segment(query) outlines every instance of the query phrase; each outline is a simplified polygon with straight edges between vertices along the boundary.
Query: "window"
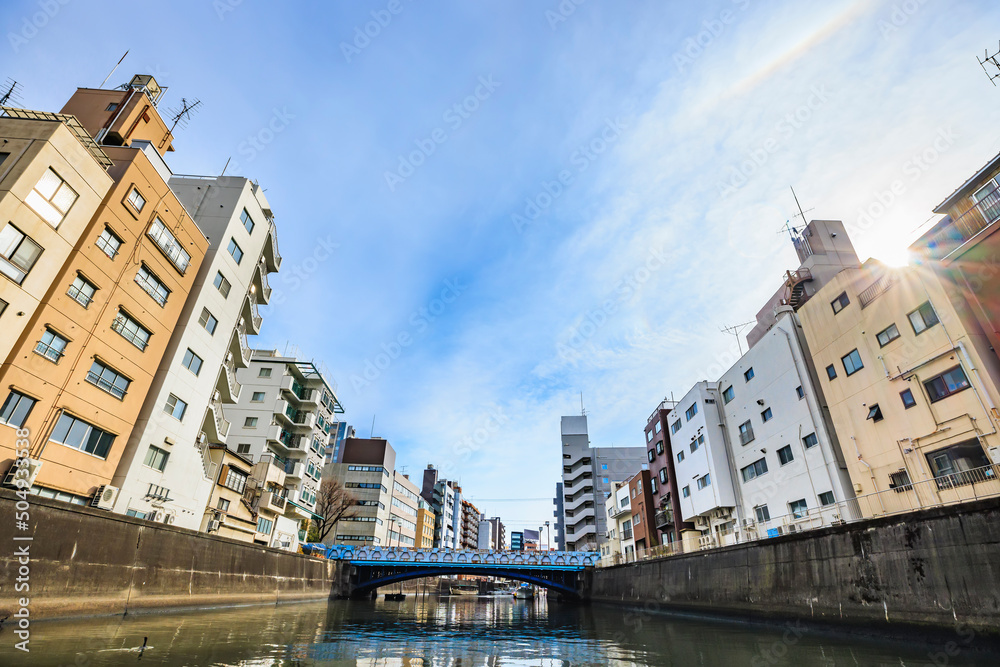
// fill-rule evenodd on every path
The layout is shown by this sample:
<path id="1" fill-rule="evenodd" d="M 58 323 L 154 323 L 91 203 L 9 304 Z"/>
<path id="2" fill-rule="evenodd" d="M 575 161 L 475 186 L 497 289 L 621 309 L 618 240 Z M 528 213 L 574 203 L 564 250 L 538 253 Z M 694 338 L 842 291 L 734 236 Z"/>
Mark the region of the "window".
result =
<path id="1" fill-rule="evenodd" d="M 734 389 L 732 385 L 725 389 L 722 395 L 724 400 L 724 403 L 727 404 L 733 400 L 735 396 Z"/>
<path id="2" fill-rule="evenodd" d="M 805 499 L 800 499 L 789 503 L 790 512 L 795 519 L 806 517 L 807 512 L 807 505 Z"/>
<path id="3" fill-rule="evenodd" d="M 933 308 L 929 302 L 925 302 L 916 310 L 908 314 L 908 317 L 915 334 L 919 334 L 937 324 L 939 320 Z"/>
<path id="4" fill-rule="evenodd" d="M 139 269 L 135 277 L 135 282 L 161 306 L 164 306 L 170 293 L 170 291 L 155 274 L 151 272 L 145 264 L 142 264 Z"/>
<path id="5" fill-rule="evenodd" d="M 882 421 L 883 417 L 881 410 L 878 404 L 873 404 L 869 409 L 866 419 L 870 419 L 874 422 Z"/>
<path id="6" fill-rule="evenodd" d="M 251 402 L 260 403 L 264 401 L 265 393 L 266 392 L 261 391 L 252 393 Z"/>
<path id="7" fill-rule="evenodd" d="M 95 359 L 92 364 L 91 368 L 88 372 L 86 379 L 90 383 L 120 399 L 123 399 L 127 392 L 131 381 L 127 378 L 101 362 Z"/>
<path id="8" fill-rule="evenodd" d="M 165 225 L 159 217 L 156 217 L 148 233 L 149 237 L 152 238 L 168 258 L 183 275 L 190 263 L 190 255 L 182 247 L 180 243 L 174 235 Z"/>
<path id="9" fill-rule="evenodd" d="M 659 481 L 661 484 L 666 484 L 668 480 L 667 468 L 661 468 L 658 473 Z"/>
<path id="10" fill-rule="evenodd" d="M 658 420 L 654 423 L 654 427 L 653 434 L 657 434 L 660 433 L 661 429 L 661 425 L 659 420 Z"/>
<path id="11" fill-rule="evenodd" d="M 71 207 L 78 198 L 78 194 L 52 169 L 48 168 L 39 181 L 25 199 L 25 203 L 35 211 L 43 219 L 54 227 L 58 227 Z"/>
<path id="12" fill-rule="evenodd" d="M 255 225 L 247 210 L 244 208 L 242 211 L 240 218 L 242 222 L 248 233 L 252 233 L 253 229 Z"/>
<path id="13" fill-rule="evenodd" d="M 118 106 L 118 103 L 111 102 L 106 108 L 106 111 L 112 112 L 116 110 Z"/>
<path id="14" fill-rule="evenodd" d="M 899 393 L 905 409 L 908 409 L 915 406 L 916 402 L 911 390 L 907 389 Z"/>
<path id="15" fill-rule="evenodd" d="M 970 384 L 965 373 L 961 366 L 956 366 L 935 377 L 923 382 L 930 400 L 933 403 L 970 387 Z"/>
<path id="16" fill-rule="evenodd" d="M 182 420 L 186 410 L 187 404 L 182 400 L 173 394 L 169 394 L 168 399 L 164 407 L 164 412 L 171 415 L 178 420 Z"/>
<path id="17" fill-rule="evenodd" d="M 227 467 L 225 480 L 224 480 L 222 485 L 231 490 L 243 494 L 248 477 L 248 475 L 232 467 Z"/>
<path id="18" fill-rule="evenodd" d="M 602 478 L 602 483 L 607 484 L 609 483 L 609 478 L 605 477 Z"/>
<path id="19" fill-rule="evenodd" d="M 230 505 L 230 501 L 223 498 L 219 498 L 217 505 L 218 509 L 224 512 L 227 512 Z"/>
<path id="20" fill-rule="evenodd" d="M 655 457 L 655 451 L 651 449 L 647 451 L 647 459 L 650 463 L 651 462 L 653 461 Z"/>
<path id="21" fill-rule="evenodd" d="M 50 441 L 65 445 L 102 458 L 106 458 L 116 436 L 74 417 L 63 411 L 50 437 Z"/>
<path id="22" fill-rule="evenodd" d="M 122 244 L 122 239 L 119 237 L 106 226 L 97 240 L 96 245 L 110 258 L 113 260 Z"/>
<path id="23" fill-rule="evenodd" d="M 796 393 L 799 400 L 803 399 L 805 395 L 802 385 L 796 387 Z"/>
<path id="24" fill-rule="evenodd" d="M 889 488 L 893 489 L 897 494 L 912 489 L 911 481 L 909 477 L 908 473 L 904 468 L 889 475 L 890 484 Z"/>
<path id="25" fill-rule="evenodd" d="M 656 443 L 655 449 L 657 455 L 662 455 L 664 452 L 664 445 L 662 440 L 661 440 Z"/>
<path id="26" fill-rule="evenodd" d="M 699 490 L 703 489 L 711 485 L 710 473 L 705 475 L 697 480 L 697 486 Z"/>
<path id="27" fill-rule="evenodd" d="M 900 333 L 894 323 L 876 335 L 880 347 L 884 347 L 894 340 L 900 337 Z"/>
<path id="28" fill-rule="evenodd" d="M 204 308 L 198 321 L 200 325 L 204 327 L 210 334 L 214 335 L 218 322 L 218 320 L 209 312 L 207 308 Z"/>
<path id="29" fill-rule="evenodd" d="M 68 290 L 67 294 L 86 309 L 92 301 L 96 288 L 94 285 L 78 274 L 76 278 Z"/>
<path id="30" fill-rule="evenodd" d="M 127 200 L 130 205 L 138 212 L 142 210 L 146 202 L 146 201 L 135 187 L 133 188 L 129 194 Z"/>
<path id="31" fill-rule="evenodd" d="M 628 507 L 630 503 L 630 498 L 626 496 L 620 499 L 620 507 L 625 508 L 623 507 Z"/>
<path id="32" fill-rule="evenodd" d="M 637 514 L 633 515 L 633 520 L 632 522 L 633 526 L 637 526 L 641 524 L 641 514 Z"/>
<path id="33" fill-rule="evenodd" d="M 748 382 L 755 376 L 753 368 L 752 367 L 745 371 L 744 373 L 744 377 L 746 382 Z"/>
<path id="34" fill-rule="evenodd" d="M 834 380 L 837 376 L 835 366 L 831 364 L 825 368 L 828 375 L 829 380 Z"/>
<path id="35" fill-rule="evenodd" d="M 769 510 L 767 505 L 762 505 L 754 508 L 755 514 L 758 522 L 765 522 L 770 521 L 770 517 Z"/>
<path id="36" fill-rule="evenodd" d="M 231 289 L 231 284 L 223 275 L 220 270 L 217 274 L 214 280 L 214 285 L 225 298 L 227 298 Z"/>
<path id="37" fill-rule="evenodd" d="M 265 517 L 259 517 L 256 529 L 256 532 L 264 534 L 270 535 L 273 527 L 273 520 L 264 518 Z"/>
<path id="38" fill-rule="evenodd" d="M 9 304 L 5 301 L 2 299 L 0 299 L 0 314 L 1 316 L 6 309 L 6 308 Z"/>
<path id="39" fill-rule="evenodd" d="M 9 425 L 16 428 L 22 428 L 34 405 L 36 400 L 28 396 L 12 390 L 8 395 L 0 411 L 0 420 Z"/>
<path id="40" fill-rule="evenodd" d="M 804 447 L 807 449 L 812 447 L 818 444 L 818 439 L 815 433 L 811 433 L 806 436 L 802 439 Z"/>
<path id="41" fill-rule="evenodd" d="M 645 434 L 646 436 L 647 443 L 651 441 L 653 434 L 652 430 L 647 430 Z"/>
<path id="42" fill-rule="evenodd" d="M 602 464 L 601 467 L 602 470 L 607 470 L 608 468 L 608 464 Z"/>
<path id="43" fill-rule="evenodd" d="M 245 417 L 244 428 L 256 428 L 258 421 L 258 417 Z"/>
<path id="44" fill-rule="evenodd" d="M 753 440 L 754 436 L 750 420 L 748 420 L 739 426 L 740 439 L 741 445 L 745 445 Z"/>
<path id="45" fill-rule="evenodd" d="M 692 453 L 696 451 L 703 444 L 705 440 L 704 435 L 700 435 L 699 437 L 691 441 L 690 446 L 690 450 Z"/>
<path id="46" fill-rule="evenodd" d="M 939 489 L 950 488 L 984 481 L 984 479 L 995 479 L 995 472 L 994 467 L 988 467 L 981 471 L 972 472 L 978 468 L 990 465 L 981 445 L 975 439 L 932 452 L 926 455 Z"/>
<path id="47" fill-rule="evenodd" d="M 685 415 L 687 421 L 689 421 L 697 414 L 698 410 L 698 404 L 694 403 L 686 410 Z"/>
<path id="48" fill-rule="evenodd" d="M 745 483 L 768 472 L 767 466 L 765 458 L 762 458 L 741 469 L 741 473 L 744 483 Z"/>
<path id="49" fill-rule="evenodd" d="M 766 408 L 761 414 L 762 422 L 767 422 L 773 417 L 771 408 Z"/>
<path id="50" fill-rule="evenodd" d="M 201 358 L 190 349 L 187 349 L 183 358 L 182 365 L 195 375 L 198 376 L 204 360 Z"/>
<path id="51" fill-rule="evenodd" d="M 262 367 L 259 371 L 258 377 L 271 377 L 272 368 L 268 367 Z"/>
<path id="52" fill-rule="evenodd" d="M 676 457 L 678 463 L 682 462 L 684 460 L 685 456 L 685 452 L 682 450 L 677 452 Z"/>
<path id="53" fill-rule="evenodd" d="M 252 446 L 248 443 L 241 443 L 237 445 L 237 453 L 242 454 L 249 454 Z"/>
<path id="54" fill-rule="evenodd" d="M 30 271 L 41 254 L 43 249 L 33 240 L 11 224 L 7 224 L 0 232 L 0 271 L 18 284 L 21 284 Z"/>
<path id="55" fill-rule="evenodd" d="M 33 350 L 56 364 L 63 355 L 68 341 L 64 338 L 50 329 L 46 328 L 41 338 Z"/>
<path id="56" fill-rule="evenodd" d="M 841 359 L 844 366 L 846 375 L 849 376 L 860 370 L 864 367 L 857 349 L 854 349 Z"/>
<path id="57" fill-rule="evenodd" d="M 842 310 L 850 303 L 849 299 L 845 292 L 842 292 L 838 297 L 831 302 L 831 306 L 833 310 L 834 314 L 838 314 Z"/>
<path id="58" fill-rule="evenodd" d="M 243 256 L 243 252 L 239 245 L 231 237 L 228 247 L 228 251 L 237 263 L 239 265 Z"/>
<path id="59" fill-rule="evenodd" d="M 794 457 L 790 445 L 787 445 L 777 450 L 778 457 L 781 465 L 787 464 L 793 461 Z"/>
<path id="60" fill-rule="evenodd" d="M 827 491 L 819 494 L 819 501 L 822 506 L 827 506 L 835 504 L 836 500 L 832 491 Z"/>
<path id="61" fill-rule="evenodd" d="M 690 491 L 689 486 L 684 486 L 682 489 L 682 496 L 686 498 L 690 496 Z"/>
<path id="62" fill-rule="evenodd" d="M 152 445 L 150 445 L 143 464 L 158 471 L 162 472 L 165 468 L 169 454 L 167 451 Z"/>
<path id="63" fill-rule="evenodd" d="M 147 346 L 151 333 L 131 317 L 124 310 L 119 310 L 111 328 L 139 349 L 144 350 Z"/>

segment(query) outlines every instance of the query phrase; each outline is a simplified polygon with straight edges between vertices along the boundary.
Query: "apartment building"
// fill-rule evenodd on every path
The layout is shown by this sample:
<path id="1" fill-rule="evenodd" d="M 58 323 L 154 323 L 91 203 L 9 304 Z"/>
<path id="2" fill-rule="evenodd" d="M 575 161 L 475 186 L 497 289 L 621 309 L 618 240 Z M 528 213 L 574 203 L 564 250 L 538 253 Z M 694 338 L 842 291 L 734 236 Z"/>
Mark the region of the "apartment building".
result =
<path id="1" fill-rule="evenodd" d="M 366 439 L 350 438 L 345 440 L 341 455 L 342 461 L 325 466 L 323 475 L 335 479 L 357 499 L 358 510 L 353 516 L 342 518 L 324 541 L 328 544 L 355 544 L 359 546 L 388 545 L 388 526 L 392 512 L 392 492 L 394 483 L 396 452 L 389 442 L 381 438 Z"/>
<path id="2" fill-rule="evenodd" d="M 101 488 L 111 483 L 130 434 L 206 253 L 208 241 L 166 183 L 170 173 L 162 158 L 173 142 L 156 110 L 158 86 L 134 84 L 128 91 L 94 91 L 86 96 L 78 90 L 59 115 L 101 115 L 124 95 L 143 105 L 144 113 L 122 136 L 122 145 L 104 145 L 85 159 L 92 162 L 98 152 L 111 162 L 107 172 L 113 183 L 61 266 L 46 267 L 54 272 L 44 298 L 26 319 L 0 371 L 0 385 L 9 388 L 1 415 L 8 424 L 19 422 L 30 431 L 35 493 L 83 504 L 91 502 L 110 509 L 115 490 Z M 83 190 L 90 201 L 92 190 L 65 171 L 67 180 L 47 167 L 26 203 L 44 211 L 46 223 L 58 228 Z M 184 419 L 187 404 L 177 397 L 159 407 L 173 418 Z M 22 263 L 30 243 L 18 236 L 17 261 Z M 95 125 L 67 124 L 107 139 Z M 91 168 L 83 161 L 81 174 Z"/>
<path id="3" fill-rule="evenodd" d="M 226 443 L 231 426 L 223 414 L 223 403 L 238 403 L 242 388 L 235 375 L 250 364 L 251 352 L 247 336 L 259 333 L 262 322 L 257 303 L 267 304 L 271 293 L 267 275 L 280 267 L 272 212 L 260 186 L 242 177 L 170 177 L 169 187 L 190 212 L 211 243 L 154 379 L 142 410 L 129 439 L 111 485 L 120 489 L 114 510 L 143 518 L 173 519 L 178 525 L 196 530 L 201 524 L 215 472 L 206 445 Z M 164 411 L 164 406 L 179 401 L 194 408 L 179 418 Z"/>
<path id="4" fill-rule="evenodd" d="M 675 402 L 664 399 L 651 414 L 647 421 L 644 433 L 647 450 L 647 460 L 651 475 L 652 499 L 655 510 L 654 517 L 655 528 L 660 533 L 659 544 L 680 541 L 682 528 L 694 528 L 684 525 L 680 519 L 681 515 L 679 490 L 673 466 L 673 452 L 668 431 L 672 413 L 676 406 Z"/>
<path id="5" fill-rule="evenodd" d="M 555 540 L 558 550 L 564 551 L 566 547 L 565 538 L 565 501 L 562 481 L 556 484 L 556 492 L 552 502 L 555 507 L 553 511 L 554 522 L 553 531 Z"/>
<path id="6" fill-rule="evenodd" d="M 477 549 L 479 542 L 479 525 L 485 516 L 472 503 L 462 498 L 461 503 L 461 519 L 459 537 L 459 548 L 468 549 Z"/>
<path id="7" fill-rule="evenodd" d="M 417 516 L 416 531 L 419 541 L 415 546 L 421 549 L 430 549 L 434 547 L 434 538 L 435 516 L 433 511 L 427 501 L 421 497 L 418 502 L 418 509 Z"/>
<path id="8" fill-rule="evenodd" d="M 394 470 L 392 489 L 390 500 L 389 523 L 387 527 L 387 546 L 417 547 L 418 532 L 417 528 L 420 498 L 419 489 L 407 476 Z"/>
<path id="9" fill-rule="evenodd" d="M 627 480 L 631 509 L 631 523 L 634 547 L 638 554 L 660 544 L 658 532 L 656 528 L 654 519 L 655 509 L 652 492 L 653 478 L 648 470 L 644 469 L 639 471 Z"/>
<path id="10" fill-rule="evenodd" d="M 477 550 L 489 550 L 494 549 L 494 543 L 493 524 L 484 518 L 479 523 L 477 542 Z"/>
<path id="11" fill-rule="evenodd" d="M 488 520 L 491 525 L 491 548 L 498 551 L 507 549 L 507 534 L 506 527 L 499 517 L 493 517 Z"/>
<path id="12" fill-rule="evenodd" d="M 565 416 L 561 418 L 561 431 L 563 464 L 565 549 L 581 551 L 599 551 L 599 545 L 607 531 L 606 518 L 603 509 L 604 501 L 614 482 L 623 481 L 646 464 L 646 447 L 590 447 L 586 415 L 576 416 Z"/>
<path id="13" fill-rule="evenodd" d="M 356 432 L 354 427 L 343 421 L 338 421 L 334 423 L 329 435 L 328 445 L 324 461 L 325 465 L 339 461 L 341 451 L 343 447 L 343 443 L 346 438 L 356 438 Z"/>
<path id="14" fill-rule="evenodd" d="M 613 483 L 612 488 L 605 500 L 604 508 L 607 519 L 607 527 L 606 540 L 602 542 L 600 550 L 606 564 L 615 564 L 623 562 L 631 562 L 635 560 L 635 546 L 632 525 L 632 504 L 630 480 Z"/>
<path id="15" fill-rule="evenodd" d="M 858 510 L 864 517 L 970 499 L 987 492 L 1000 492 L 994 463 L 1000 462 L 1000 438 L 997 434 L 999 392 L 989 370 L 995 361 L 982 353 L 985 335 L 974 318 L 963 312 L 964 300 L 949 293 L 950 284 L 927 265 L 894 269 L 870 259 L 860 267 L 841 272 L 800 308 L 798 312 L 830 411 L 856 493 Z"/>
<path id="16" fill-rule="evenodd" d="M 462 505 L 461 488 L 452 481 L 439 478 L 439 472 L 435 466 L 429 463 L 423 474 L 421 496 L 431 507 L 435 515 L 435 530 L 434 547 L 439 548 L 448 548 L 455 549 L 460 547 Z"/>

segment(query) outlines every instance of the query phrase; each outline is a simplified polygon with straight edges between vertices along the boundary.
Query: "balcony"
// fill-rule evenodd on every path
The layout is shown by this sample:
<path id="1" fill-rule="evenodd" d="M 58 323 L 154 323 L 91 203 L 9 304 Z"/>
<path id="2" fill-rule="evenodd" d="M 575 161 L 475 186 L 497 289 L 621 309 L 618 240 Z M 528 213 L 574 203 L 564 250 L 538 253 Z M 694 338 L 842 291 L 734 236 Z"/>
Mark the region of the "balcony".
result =
<path id="1" fill-rule="evenodd" d="M 286 499 L 277 492 L 273 491 L 265 491 L 261 496 L 258 509 L 269 510 L 281 514 L 284 512 L 286 505 Z"/>
<path id="2" fill-rule="evenodd" d="M 222 395 L 222 400 L 227 403 L 235 403 L 238 401 L 242 388 L 240 384 L 237 380 L 233 360 L 230 358 L 224 362 L 217 385 Z"/>
<path id="3" fill-rule="evenodd" d="M 973 207 L 953 219 L 945 218 L 936 226 L 941 228 L 927 239 L 926 243 L 931 259 L 944 259 L 948 257 L 982 231 L 996 222 L 1000 217 L 1000 189 L 995 188 L 986 192 Z"/>
<path id="4" fill-rule="evenodd" d="M 300 460 L 293 461 L 289 460 L 286 464 L 285 468 L 286 478 L 291 479 L 291 478 L 302 479 L 305 475 L 305 464 Z"/>
<path id="5" fill-rule="evenodd" d="M 655 512 L 655 524 L 657 529 L 661 529 L 674 526 L 674 522 L 673 509 L 663 509 Z"/>
<path id="6" fill-rule="evenodd" d="M 214 432 L 208 432 L 209 439 L 213 442 L 225 443 L 230 427 L 230 423 L 225 419 L 221 400 L 218 393 L 212 399 L 209 404 L 209 411 L 212 415 L 212 419 L 208 421 L 210 427 L 214 426 Z"/>
<path id="7" fill-rule="evenodd" d="M 258 264 L 253 277 L 253 285 L 262 304 L 268 304 L 272 293 L 272 289 L 269 284 L 268 276 L 268 270 L 263 258 Z"/>
<path id="8" fill-rule="evenodd" d="M 267 269 L 271 272 L 275 272 L 279 271 L 282 260 L 278 248 L 275 225 L 269 220 L 268 227 L 268 239 L 265 243 L 263 258 Z"/>
<path id="9" fill-rule="evenodd" d="M 291 405 L 287 405 L 283 415 L 291 421 L 293 427 L 311 430 L 315 427 L 316 419 L 315 413 L 305 410 L 297 410 Z"/>
<path id="10" fill-rule="evenodd" d="M 245 324 L 242 318 L 235 328 L 234 335 L 229 347 L 230 352 L 234 355 L 234 359 L 241 368 L 249 366 L 251 358 L 252 352 L 248 344 Z"/>
<path id="11" fill-rule="evenodd" d="M 858 294 L 858 298 L 862 310 L 872 303 L 876 298 L 890 289 L 895 282 L 894 277 L 887 273 L 878 278 L 874 283 Z"/>
<path id="12" fill-rule="evenodd" d="M 318 406 L 319 392 L 304 386 L 292 375 L 286 375 L 282 382 L 281 389 L 291 395 L 300 402 L 309 403 Z"/>

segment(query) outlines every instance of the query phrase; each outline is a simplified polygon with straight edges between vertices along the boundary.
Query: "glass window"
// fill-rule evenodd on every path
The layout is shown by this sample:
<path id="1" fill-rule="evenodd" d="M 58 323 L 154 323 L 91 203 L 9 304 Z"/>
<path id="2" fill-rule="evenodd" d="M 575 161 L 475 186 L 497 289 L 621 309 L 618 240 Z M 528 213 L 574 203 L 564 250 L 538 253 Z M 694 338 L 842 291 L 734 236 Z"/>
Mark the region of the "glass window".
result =
<path id="1" fill-rule="evenodd" d="M 164 306 L 171 291 L 160 280 L 145 264 L 141 264 L 135 277 L 135 282 L 161 306 Z"/>
<path id="2" fill-rule="evenodd" d="M 659 433 L 661 429 L 661 425 L 659 419 L 654 423 L 654 427 L 653 431 L 654 435 Z"/>
<path id="3" fill-rule="evenodd" d="M 183 366 L 189 370 L 195 375 L 198 376 L 204 360 L 196 354 L 189 348 L 186 351 L 182 362 Z"/>
<path id="4" fill-rule="evenodd" d="M 226 477 L 222 485 L 238 493 L 243 493 L 248 477 L 246 474 L 231 467 L 227 467 L 227 472 Z"/>
<path id="5" fill-rule="evenodd" d="M 647 451 L 647 459 L 650 463 L 651 462 L 653 461 L 655 457 L 655 451 L 651 449 Z"/>
<path id="6" fill-rule="evenodd" d="M 214 335 L 218 322 L 218 320 L 209 312 L 207 308 L 204 308 L 199 319 L 199 324 L 205 328 L 209 333 Z"/>
<path id="7" fill-rule="evenodd" d="M 856 348 L 842 358 L 842 362 L 844 366 L 846 375 L 849 376 L 860 370 L 864 367 L 860 356 Z"/>
<path id="8" fill-rule="evenodd" d="M 838 297 L 831 302 L 831 306 L 833 310 L 834 314 L 837 314 L 850 303 L 849 299 L 845 292 L 842 292 Z"/>
<path id="9" fill-rule="evenodd" d="M 109 229 L 106 226 L 97 240 L 96 244 L 108 257 L 113 259 L 118 252 L 122 244 L 122 239 Z"/>
<path id="10" fill-rule="evenodd" d="M 106 458 L 116 436 L 68 414 L 63 411 L 50 437 L 51 441 L 71 447 L 94 455 L 100 458 Z"/>
<path id="11" fill-rule="evenodd" d="M 12 224 L 7 224 L 0 232 L 0 271 L 20 285 L 30 271 L 41 254 L 43 249 L 32 239 L 24 234 Z"/>
<path id="12" fill-rule="evenodd" d="M 802 439 L 804 447 L 808 449 L 818 444 L 818 439 L 815 433 L 811 433 L 806 436 Z"/>
<path id="13" fill-rule="evenodd" d="M 653 435 L 653 431 L 647 430 L 645 434 L 646 436 L 647 443 L 651 441 Z"/>
<path id="14" fill-rule="evenodd" d="M 119 310 L 111 328 L 139 349 L 144 350 L 147 346 L 151 333 L 136 321 L 123 310 Z"/>
<path id="15" fill-rule="evenodd" d="M 164 412 L 179 420 L 182 420 L 186 410 L 187 404 L 176 396 L 174 394 L 170 394 L 164 408 Z"/>
<path id="16" fill-rule="evenodd" d="M 90 383 L 120 399 L 123 399 L 127 392 L 131 381 L 127 378 L 108 366 L 95 359 L 92 364 L 91 368 L 88 372 L 86 379 Z"/>
<path id="17" fill-rule="evenodd" d="M 805 499 L 800 499 L 789 503 L 790 512 L 794 518 L 802 518 L 806 516 L 807 512 L 807 505 Z"/>
<path id="18" fill-rule="evenodd" d="M 762 505 L 754 508 L 757 521 L 761 522 L 765 522 L 770 521 L 770 517 L 769 510 L 767 505 Z"/>
<path id="19" fill-rule="evenodd" d="M 923 382 L 930 400 L 933 403 L 970 387 L 970 384 L 966 375 L 961 366 L 956 366 L 935 377 Z"/>
<path id="20" fill-rule="evenodd" d="M 237 263 L 238 265 L 241 261 L 243 256 L 243 251 L 235 241 L 236 240 L 231 238 L 228 247 L 228 251 Z"/>
<path id="21" fill-rule="evenodd" d="M 761 414 L 762 422 L 767 422 L 773 417 L 771 408 L 766 408 Z"/>
<path id="22" fill-rule="evenodd" d="M 229 295 L 231 288 L 231 284 L 223 275 L 220 270 L 217 274 L 214 280 L 214 285 L 225 298 Z"/>
<path id="23" fill-rule="evenodd" d="M 777 450 L 778 457 L 781 465 L 784 465 L 793 461 L 794 457 L 790 445 L 787 445 Z"/>
<path id="24" fill-rule="evenodd" d="M 836 501 L 834 495 L 832 491 L 827 491 L 819 494 L 819 500 L 822 506 L 826 506 L 834 504 Z"/>
<path id="25" fill-rule="evenodd" d="M 837 373 L 834 365 L 832 364 L 826 367 L 826 371 L 830 380 L 837 378 Z"/>
<path id="26" fill-rule="evenodd" d="M 682 489 L 682 496 L 686 498 L 690 496 L 690 491 L 689 486 L 684 486 Z"/>
<path id="27" fill-rule="evenodd" d="M 740 439 L 741 445 L 745 445 L 754 439 L 754 434 L 750 420 L 748 420 L 739 426 Z"/>
<path id="28" fill-rule="evenodd" d="M 680 420 L 678 418 L 678 420 L 674 422 L 671 426 L 671 430 L 672 434 L 676 434 L 680 429 L 682 424 Z"/>
<path id="29" fill-rule="evenodd" d="M 741 469 L 741 473 L 744 483 L 756 478 L 768 472 L 767 466 L 765 458 L 762 458 Z"/>
<path id="30" fill-rule="evenodd" d="M 916 335 L 937 324 L 939 320 L 933 308 L 929 302 L 925 302 L 916 310 L 908 314 L 908 317 Z"/>
<path id="31" fill-rule="evenodd" d="M 744 372 L 744 377 L 746 382 L 749 382 L 755 375 L 754 370 L 751 366 L 747 371 Z"/>
<path id="32" fill-rule="evenodd" d="M 68 291 L 67 294 L 86 309 L 92 301 L 96 288 L 93 284 L 78 274 Z"/>
<path id="33" fill-rule="evenodd" d="M 686 420 L 689 421 L 697 414 L 698 410 L 698 406 L 697 401 L 687 409 L 685 413 Z"/>
<path id="34" fill-rule="evenodd" d="M 162 472 L 165 468 L 169 454 L 167 451 L 152 445 L 150 445 L 144 461 L 144 465 L 159 471 Z"/>
<path id="35" fill-rule="evenodd" d="M 690 450 L 693 454 L 704 442 L 704 435 L 700 435 L 699 437 L 691 441 L 690 446 Z"/>
<path id="36" fill-rule="evenodd" d="M 711 485 L 710 474 L 707 474 L 697 480 L 697 485 L 699 490 L 703 489 Z"/>
<path id="37" fill-rule="evenodd" d="M 185 251 L 178 240 L 171 231 L 166 226 L 158 216 L 151 225 L 148 235 L 155 241 L 158 246 L 181 273 L 184 273 L 190 264 L 190 254 Z"/>
<path id="38" fill-rule="evenodd" d="M 261 391 L 257 392 L 253 392 L 252 395 L 251 402 L 259 403 L 264 401 L 265 393 L 266 392 Z"/>
<path id="39" fill-rule="evenodd" d="M 67 339 L 61 336 L 50 329 L 46 328 L 41 338 L 35 346 L 34 351 L 52 361 L 57 363 L 63 354 L 68 343 Z"/>
<path id="40" fill-rule="evenodd" d="M 248 443 L 241 443 L 237 445 L 237 453 L 242 454 L 249 454 L 252 446 Z"/>
<path id="41" fill-rule="evenodd" d="M 796 387 L 796 393 L 798 398 L 800 399 L 804 398 L 805 394 L 802 386 L 801 385 Z"/>
<path id="42" fill-rule="evenodd" d="M 272 368 L 268 367 L 260 368 L 258 376 L 263 378 L 264 377 L 271 377 Z"/>
<path id="43" fill-rule="evenodd" d="M 116 110 L 118 106 L 118 103 L 108 103 L 110 104 L 106 107 L 106 111 L 112 112 Z"/>
<path id="44" fill-rule="evenodd" d="M 881 348 L 885 346 L 894 340 L 900 337 L 900 333 L 894 323 L 885 329 L 877 334 L 877 339 Z"/>
<path id="45" fill-rule="evenodd" d="M 906 388 L 904 391 L 900 392 L 900 396 L 903 404 L 906 409 L 916 406 L 916 402 L 911 390 Z"/>
<path id="46" fill-rule="evenodd" d="M 224 512 L 228 511 L 230 504 L 229 499 L 219 498 L 217 505 L 218 509 Z"/>
<path id="47" fill-rule="evenodd" d="M 608 468 L 608 464 L 602 464 L 601 467 L 602 470 L 607 470 Z"/>
<path id="48" fill-rule="evenodd" d="M 733 386 L 729 386 L 725 391 L 724 389 L 723 395 L 724 403 L 727 404 L 733 400 L 735 396 Z"/>
<path id="49" fill-rule="evenodd" d="M 657 455 L 662 455 L 664 452 L 664 445 L 662 440 L 661 440 L 656 443 L 655 449 Z"/>
<path id="50" fill-rule="evenodd" d="M 52 169 L 48 168 L 39 181 L 25 199 L 25 203 L 35 211 L 43 219 L 54 227 L 58 227 L 73 204 L 78 199 L 78 194 Z"/>
<path id="51" fill-rule="evenodd" d="M 133 188 L 129 194 L 127 201 L 136 211 L 141 211 L 144 206 L 146 201 L 135 187 Z"/>
<path id="52" fill-rule="evenodd" d="M 273 525 L 273 520 L 264 518 L 265 517 L 259 517 L 256 530 L 259 533 L 270 535 Z"/>
<path id="53" fill-rule="evenodd" d="M 661 468 L 658 473 L 660 484 L 666 484 L 668 480 L 667 468 Z"/>
<path id="54" fill-rule="evenodd" d="M 256 428 L 258 421 L 258 417 L 245 417 L 244 428 Z"/>
<path id="55" fill-rule="evenodd" d="M 685 452 L 682 450 L 677 452 L 676 456 L 678 463 L 682 462 L 684 460 L 685 456 Z"/>
<path id="56" fill-rule="evenodd" d="M 34 405 L 36 400 L 28 396 L 12 390 L 8 395 L 0 410 L 0 420 L 7 424 L 16 428 L 22 428 Z"/>
<path id="57" fill-rule="evenodd" d="M 248 233 L 252 233 L 255 224 L 247 210 L 244 208 L 242 211 L 240 218 L 242 222 Z"/>
<path id="58" fill-rule="evenodd" d="M 875 405 L 870 406 L 866 419 L 870 419 L 874 422 L 882 421 L 883 417 L 881 410 L 878 404 L 873 404 Z"/>

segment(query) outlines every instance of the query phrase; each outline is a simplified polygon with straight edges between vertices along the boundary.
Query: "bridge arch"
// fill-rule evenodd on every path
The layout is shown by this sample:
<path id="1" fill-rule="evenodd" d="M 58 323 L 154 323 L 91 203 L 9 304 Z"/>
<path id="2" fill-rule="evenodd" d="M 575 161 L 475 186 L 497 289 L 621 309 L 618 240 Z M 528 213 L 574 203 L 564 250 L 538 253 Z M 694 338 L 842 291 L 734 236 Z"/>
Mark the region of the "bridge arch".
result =
<path id="1" fill-rule="evenodd" d="M 547 569 L 542 570 L 505 568 L 501 566 L 494 568 L 484 567 L 480 564 L 476 567 L 469 567 L 463 563 L 422 567 L 415 567 L 413 562 L 407 563 L 406 567 L 394 567 L 390 561 L 376 566 L 368 565 L 355 565 L 352 583 L 351 597 L 362 598 L 371 594 L 374 590 L 407 580 L 460 574 L 471 575 L 501 577 L 535 585 L 557 592 L 572 599 L 581 598 L 577 579 L 578 571 L 557 570 Z"/>

